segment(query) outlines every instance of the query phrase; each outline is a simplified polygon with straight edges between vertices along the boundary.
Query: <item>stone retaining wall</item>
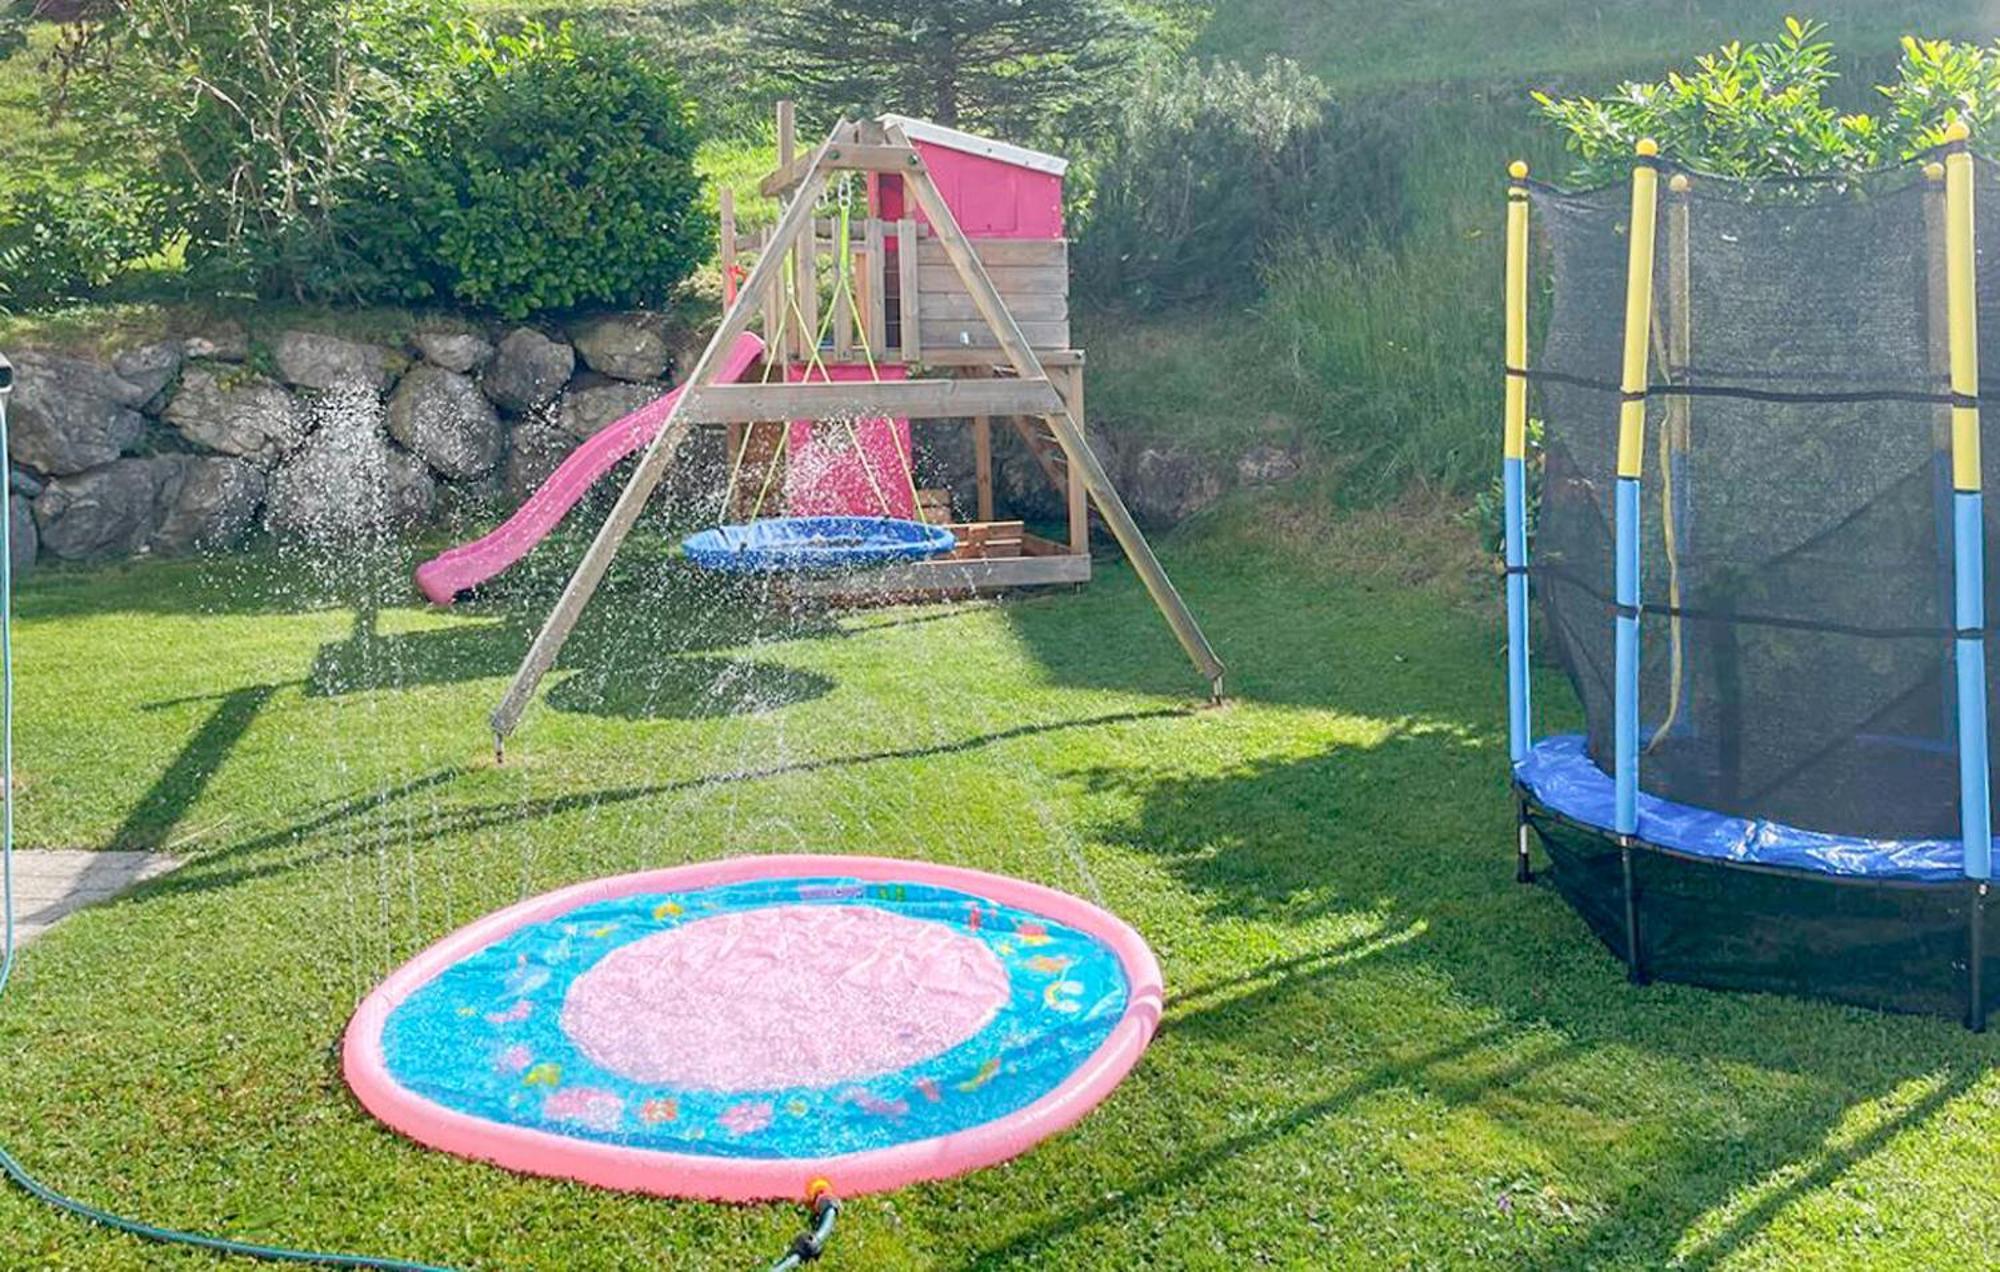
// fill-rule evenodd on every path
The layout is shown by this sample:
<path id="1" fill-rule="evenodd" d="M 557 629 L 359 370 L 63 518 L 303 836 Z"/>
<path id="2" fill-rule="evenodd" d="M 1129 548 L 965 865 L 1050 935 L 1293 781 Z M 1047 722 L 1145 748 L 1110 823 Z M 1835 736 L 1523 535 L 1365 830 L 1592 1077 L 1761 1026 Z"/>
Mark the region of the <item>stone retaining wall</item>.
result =
<path id="1" fill-rule="evenodd" d="M 34 350 L 13 353 L 11 516 L 17 569 L 42 555 L 67 561 L 182 554 L 232 546 L 261 527 L 279 536 L 337 543 L 361 529 L 411 529 L 470 508 L 482 522 L 524 500 L 583 439 L 665 391 L 675 370 L 699 354 L 699 337 L 657 315 L 608 315 L 575 322 L 560 336 L 531 328 L 419 330 L 395 347 L 306 330 L 251 334 L 233 323 L 127 349 L 99 361 Z M 1173 450 L 1120 442 L 1099 427 L 1097 443 L 1140 521 L 1159 528 L 1197 512 L 1233 486 L 1283 480 L 1298 469 L 1297 456 L 1273 446 L 1257 447 L 1232 466 Z M 1015 514 L 1060 516 L 1062 503 L 1006 429 L 997 429 L 996 481 Z M 973 464 L 964 429 L 919 428 L 919 483 L 950 488 L 969 504 Z M 726 463 L 717 437 L 703 436 L 678 465 L 676 486 L 691 500 L 714 500 Z"/>

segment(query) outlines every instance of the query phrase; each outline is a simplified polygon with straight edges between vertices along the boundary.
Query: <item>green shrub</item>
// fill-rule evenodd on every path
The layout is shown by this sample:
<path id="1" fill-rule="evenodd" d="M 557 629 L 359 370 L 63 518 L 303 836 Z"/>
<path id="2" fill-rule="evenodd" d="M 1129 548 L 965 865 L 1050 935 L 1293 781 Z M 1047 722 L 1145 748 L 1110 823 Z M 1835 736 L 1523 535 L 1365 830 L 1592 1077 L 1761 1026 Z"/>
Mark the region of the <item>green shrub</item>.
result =
<path id="1" fill-rule="evenodd" d="M 2000 45 L 1983 47 L 1959 42 L 1904 37 L 1895 82 L 1877 87 L 1890 104 L 1888 114 L 1877 124 L 1871 119 L 1865 127 L 1881 161 L 1911 158 L 1943 142 L 1945 127 L 1954 120 L 1963 120 L 1972 129 L 1973 145 L 1989 155 L 2000 153 Z"/>
<path id="2" fill-rule="evenodd" d="M 1825 27 L 1789 17 L 1778 39 L 1751 44 L 1732 42 L 1696 60 L 1695 69 L 1654 82 L 1625 82 L 1604 99 L 1533 94 L 1543 116 L 1561 129 L 1578 163 L 1574 179 L 1589 184 L 1620 180 L 1629 172 L 1635 143 L 1646 136 L 1657 140 L 1664 155 L 1705 173 L 1738 178 L 1807 175 L 1875 168 L 1913 159 L 1943 142 L 1946 125 L 1960 119 L 1972 128 L 1974 148 L 2000 155 L 2000 47 L 1905 37 L 1894 80 L 1875 90 L 1889 103 L 1886 114 L 1842 113 L 1824 97 L 1838 77 L 1833 46 L 1819 38 Z"/>
<path id="3" fill-rule="evenodd" d="M 122 169 L 141 156 L 169 223 L 185 238 L 186 260 L 201 282 L 214 287 L 307 296 L 346 292 L 347 259 L 333 224 L 370 155 L 413 116 L 443 63 L 445 20 L 457 12 L 454 0 L 123 0 L 108 17 L 105 53 L 72 73 L 72 104 L 112 167 Z"/>
<path id="4" fill-rule="evenodd" d="M 35 307 L 82 299 L 111 281 L 129 262 L 160 250 L 156 224 L 142 189 L 53 183 L 10 192 L 0 204 L 0 302 L 11 308 Z"/>
<path id="5" fill-rule="evenodd" d="M 1577 180 L 1593 184 L 1620 179 L 1629 172 L 1635 143 L 1642 138 L 1655 138 L 1665 155 L 1711 174 L 1740 178 L 1817 173 L 1870 166 L 1875 156 L 1865 128 L 1822 98 L 1837 77 L 1832 46 L 1818 38 L 1824 26 L 1789 18 L 1779 39 L 1751 44 L 1732 42 L 1697 60 L 1694 72 L 1671 72 L 1661 82 L 1626 82 L 1602 100 L 1585 97 L 1558 99 L 1540 91 L 1533 95 L 1544 116 L 1563 130 L 1578 161 Z"/>
<path id="6" fill-rule="evenodd" d="M 1258 263 L 1289 238 L 1308 236 L 1323 244 L 1342 245 L 1394 235 L 1405 221 L 1400 164 L 1384 130 L 1337 108 L 1320 82 L 1289 61 L 1273 58 L 1256 74 L 1232 63 L 1183 63 L 1154 70 L 1141 84 L 1103 153 L 1090 164 L 1089 189 L 1075 255 L 1079 287 L 1093 301 L 1147 308 L 1198 301 L 1240 299 L 1256 291 Z"/>
<path id="7" fill-rule="evenodd" d="M 666 298 L 713 250 L 713 227 L 703 213 L 694 156 L 698 138 L 692 107 L 672 74 L 651 64 L 634 42 L 561 25 L 553 29 L 529 21 L 514 33 L 494 36 L 463 26 L 450 83 L 380 164 L 373 201 L 351 205 L 357 216 L 348 226 L 356 252 L 376 275 L 371 286 L 409 298 L 440 296 L 515 318 L 550 309 L 655 303 Z"/>

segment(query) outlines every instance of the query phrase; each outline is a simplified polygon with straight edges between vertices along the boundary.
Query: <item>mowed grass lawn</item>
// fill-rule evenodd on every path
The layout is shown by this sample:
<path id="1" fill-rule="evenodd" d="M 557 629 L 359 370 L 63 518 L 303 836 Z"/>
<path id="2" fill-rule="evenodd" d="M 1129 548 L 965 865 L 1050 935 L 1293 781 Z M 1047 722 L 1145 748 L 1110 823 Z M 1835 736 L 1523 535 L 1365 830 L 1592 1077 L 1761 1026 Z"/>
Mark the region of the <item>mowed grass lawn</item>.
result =
<path id="1" fill-rule="evenodd" d="M 1168 561 L 1233 667 L 1234 703 L 1199 710 L 1199 685 L 1128 571 L 1108 566 L 1086 591 L 1012 603 L 781 616 L 642 560 L 623 566 L 501 769 L 492 765 L 483 721 L 563 563 L 462 614 L 336 604 L 351 581 L 279 555 L 42 574 L 20 598 L 22 836 L 29 845 L 164 846 L 189 858 L 177 875 L 63 924 L 28 951 L 0 1015 L 0 1140 L 62 1188 L 156 1222 L 483 1268 L 755 1267 L 784 1249 L 801 1210 L 668 1202 L 513 1176 L 411 1146 L 371 1121 L 344 1092 L 335 1047 L 354 1004 L 383 973 L 453 926 L 535 891 L 608 873 L 751 851 L 879 852 L 1005 871 L 1099 898 L 1142 930 L 1164 963 L 1170 999 L 1161 1035 L 1123 1087 L 1080 1126 L 1005 1166 L 852 1204 L 829 1268 L 1383 1266 L 1971 1268 L 2000 1244 L 1995 1043 L 1946 1022 L 1668 986 L 1635 989 L 1550 890 L 1513 884 L 1493 588 L 1448 520 L 1393 511 L 1355 516 L 1284 547 L 1245 548 L 1240 522 L 1168 544 Z M 0 1266 L 104 1269 L 206 1266 L 87 1226 L 0 1190 Z"/>

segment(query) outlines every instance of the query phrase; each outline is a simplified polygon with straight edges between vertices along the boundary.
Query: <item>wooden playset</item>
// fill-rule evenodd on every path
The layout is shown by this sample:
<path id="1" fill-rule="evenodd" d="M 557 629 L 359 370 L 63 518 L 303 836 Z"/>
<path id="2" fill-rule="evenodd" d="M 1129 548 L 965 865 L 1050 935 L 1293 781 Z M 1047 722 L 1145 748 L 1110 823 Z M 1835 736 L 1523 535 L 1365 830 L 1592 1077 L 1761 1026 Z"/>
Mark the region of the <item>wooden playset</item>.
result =
<path id="1" fill-rule="evenodd" d="M 1151 550 L 1084 435 L 1083 355 L 1070 340 L 1061 198 L 1065 160 L 900 115 L 838 124 L 819 145 L 800 151 L 788 102 L 778 107 L 778 166 L 760 185 L 784 210 L 769 230 L 741 233 L 728 197 L 720 205 L 726 312 L 492 716 L 497 745 L 511 732 L 632 526 L 693 426 L 722 425 L 732 461 L 723 515 L 747 521 L 776 511 L 773 495 L 839 500 L 842 477 L 877 507 L 813 508 L 942 522 L 957 541 L 951 554 L 867 572 L 798 582 L 813 591 L 892 596 L 959 593 L 1085 581 L 1090 577 L 1089 512 L 1093 506 L 1132 564 L 1190 659 L 1219 696 L 1223 666 Z M 993 422 L 1014 430 L 1065 501 L 1068 533 L 1054 541 L 994 515 Z M 975 473 L 969 518 L 953 516 L 954 492 L 917 486 L 911 454 L 911 422 L 971 428 Z M 818 442 L 815 425 L 831 423 L 850 445 L 844 474 L 840 446 L 821 447 L 822 471 L 808 485 L 788 479 Z M 731 380 L 723 373 L 730 352 L 754 325 L 762 329 L 763 362 Z M 889 464 L 868 462 L 870 450 L 888 455 Z"/>

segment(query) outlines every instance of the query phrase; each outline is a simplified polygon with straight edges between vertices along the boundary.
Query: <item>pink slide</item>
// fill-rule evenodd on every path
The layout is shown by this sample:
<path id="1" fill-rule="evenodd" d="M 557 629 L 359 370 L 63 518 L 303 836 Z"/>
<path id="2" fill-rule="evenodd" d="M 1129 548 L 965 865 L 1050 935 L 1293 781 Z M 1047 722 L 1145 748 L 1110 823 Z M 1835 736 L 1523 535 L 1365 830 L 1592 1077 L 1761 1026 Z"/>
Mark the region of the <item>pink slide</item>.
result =
<path id="1" fill-rule="evenodd" d="M 642 408 L 610 424 L 581 444 L 509 519 L 486 535 L 451 549 L 417 567 L 414 581 L 427 599 L 438 605 L 450 605 L 455 595 L 505 571 L 551 533 L 584 494 L 622 459 L 645 446 L 661 428 L 682 389 L 676 388 Z M 715 379 L 722 384 L 736 380 L 763 353 L 763 343 L 747 332 L 736 339 Z"/>

